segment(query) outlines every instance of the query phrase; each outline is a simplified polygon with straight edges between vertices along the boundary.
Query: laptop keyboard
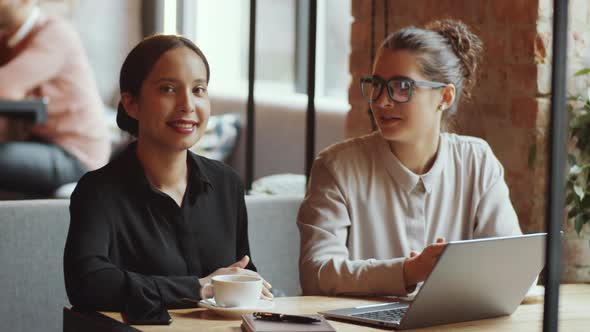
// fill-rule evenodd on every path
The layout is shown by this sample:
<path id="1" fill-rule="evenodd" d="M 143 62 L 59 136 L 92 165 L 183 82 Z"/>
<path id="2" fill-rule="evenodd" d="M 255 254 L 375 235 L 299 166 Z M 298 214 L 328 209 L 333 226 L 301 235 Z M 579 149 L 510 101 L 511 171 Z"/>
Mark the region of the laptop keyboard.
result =
<path id="1" fill-rule="evenodd" d="M 376 311 L 349 315 L 355 317 L 368 319 L 389 322 L 396 322 L 400 321 L 403 316 L 406 312 L 408 308 L 400 308 L 396 309 L 392 309 L 388 310 Z"/>

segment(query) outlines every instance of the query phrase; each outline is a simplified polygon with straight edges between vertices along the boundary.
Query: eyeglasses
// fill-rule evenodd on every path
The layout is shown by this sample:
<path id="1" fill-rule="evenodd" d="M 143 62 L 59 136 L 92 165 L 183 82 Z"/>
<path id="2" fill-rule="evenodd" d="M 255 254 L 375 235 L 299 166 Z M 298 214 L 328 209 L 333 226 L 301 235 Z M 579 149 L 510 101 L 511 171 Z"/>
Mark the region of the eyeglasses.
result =
<path id="1" fill-rule="evenodd" d="M 382 78 L 376 75 L 374 76 L 369 76 L 360 78 L 362 96 L 369 102 L 374 102 L 381 96 L 384 87 L 387 87 L 388 96 L 393 101 L 399 103 L 406 103 L 410 101 L 415 86 L 424 87 L 428 87 L 436 89 L 445 87 L 448 84 L 437 82 L 415 80 L 405 77 L 394 77 L 386 81 Z"/>

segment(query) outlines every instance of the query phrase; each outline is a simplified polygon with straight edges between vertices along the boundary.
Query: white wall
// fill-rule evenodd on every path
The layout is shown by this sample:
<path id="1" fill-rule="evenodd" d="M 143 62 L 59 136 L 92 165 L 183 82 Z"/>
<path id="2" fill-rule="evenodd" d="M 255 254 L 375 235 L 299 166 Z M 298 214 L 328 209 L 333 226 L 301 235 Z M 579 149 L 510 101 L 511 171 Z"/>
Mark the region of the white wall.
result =
<path id="1" fill-rule="evenodd" d="M 118 83 L 120 68 L 127 54 L 141 39 L 141 0 L 79 0 L 74 7 L 71 19 L 73 24 L 81 36 L 83 44 L 87 52 L 91 64 L 95 72 L 101 96 L 108 106 L 113 106 L 113 100 L 117 98 L 119 88 Z"/>

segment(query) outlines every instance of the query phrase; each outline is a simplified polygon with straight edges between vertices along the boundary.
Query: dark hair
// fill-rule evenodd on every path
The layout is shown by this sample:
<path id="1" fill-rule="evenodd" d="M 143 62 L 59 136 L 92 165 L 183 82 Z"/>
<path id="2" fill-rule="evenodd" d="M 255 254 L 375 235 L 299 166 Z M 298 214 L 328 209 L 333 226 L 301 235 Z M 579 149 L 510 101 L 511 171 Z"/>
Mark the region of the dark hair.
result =
<path id="1" fill-rule="evenodd" d="M 208 84 L 210 77 L 210 68 L 207 59 L 201 50 L 191 41 L 185 37 L 174 35 L 154 35 L 144 39 L 130 51 L 122 66 L 120 74 L 120 93 L 128 93 L 135 97 L 138 97 L 143 83 L 157 61 L 165 52 L 180 47 L 186 47 L 192 50 L 201 58 L 205 65 Z M 137 120 L 129 116 L 125 110 L 121 102 L 119 102 L 117 112 L 117 125 L 123 130 L 135 136 L 138 134 L 138 124 Z"/>
<path id="2" fill-rule="evenodd" d="M 414 27 L 403 28 L 389 36 L 380 47 L 392 50 L 407 50 L 413 52 L 418 58 L 419 66 L 422 72 L 429 80 L 453 84 L 456 88 L 456 94 L 455 101 L 447 111 L 443 113 L 443 118 L 447 117 L 446 113 L 455 114 L 462 95 L 467 99 L 471 97 L 471 90 L 475 84 L 477 67 L 483 50 L 483 45 L 479 37 L 472 33 L 466 25 L 460 21 L 448 19 L 429 22 L 423 29 Z"/>

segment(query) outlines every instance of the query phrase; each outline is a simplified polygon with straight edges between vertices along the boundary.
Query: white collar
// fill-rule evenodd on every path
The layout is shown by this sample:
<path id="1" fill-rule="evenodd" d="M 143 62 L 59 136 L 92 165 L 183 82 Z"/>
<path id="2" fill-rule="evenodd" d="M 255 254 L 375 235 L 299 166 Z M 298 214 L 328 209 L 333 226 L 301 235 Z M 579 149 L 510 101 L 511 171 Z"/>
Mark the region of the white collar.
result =
<path id="1" fill-rule="evenodd" d="M 436 158 L 431 168 L 427 173 L 420 175 L 416 174 L 403 165 L 391 151 L 387 140 L 383 138 L 378 131 L 376 137 L 380 142 L 378 151 L 390 175 L 406 192 L 411 192 L 421 181 L 427 193 L 430 193 L 436 186 L 441 177 L 441 174 L 448 158 L 449 151 L 447 134 L 443 133 L 440 134 L 439 144 Z"/>
<path id="2" fill-rule="evenodd" d="M 32 8 L 32 9 L 30 14 L 22 26 L 18 30 L 7 42 L 7 46 L 11 48 L 15 47 L 19 43 L 29 34 L 35 25 L 40 15 L 40 9 L 36 6 Z"/>

